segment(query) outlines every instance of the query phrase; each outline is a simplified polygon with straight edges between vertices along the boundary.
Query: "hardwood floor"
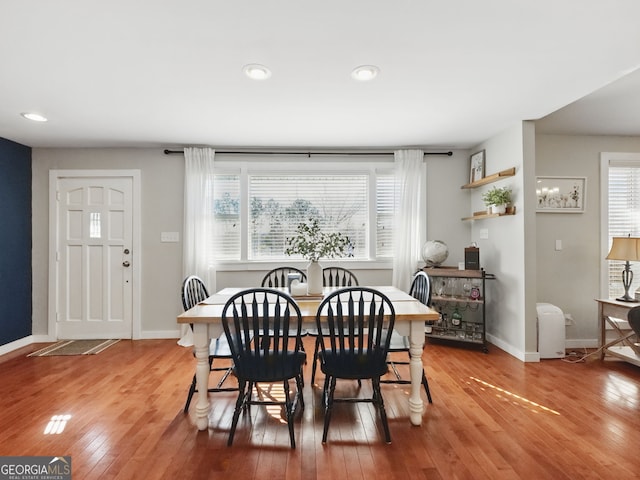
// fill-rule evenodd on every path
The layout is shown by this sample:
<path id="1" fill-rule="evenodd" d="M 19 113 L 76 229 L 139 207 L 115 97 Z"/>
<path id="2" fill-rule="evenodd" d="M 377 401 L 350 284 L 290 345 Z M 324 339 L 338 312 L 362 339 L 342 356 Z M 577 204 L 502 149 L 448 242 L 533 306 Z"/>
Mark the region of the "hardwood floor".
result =
<path id="1" fill-rule="evenodd" d="M 422 427 L 413 427 L 409 424 L 406 385 L 383 385 L 393 444 L 387 445 L 382 442 L 381 426 L 371 404 L 340 404 L 335 407 L 327 445 L 321 443 L 323 413 L 319 406 L 320 391 L 307 384 L 304 391 L 306 407 L 296 421 L 297 450 L 290 450 L 287 428 L 278 411 L 270 414 L 265 408 L 252 407 L 251 417 L 241 416 L 233 447 L 226 446 L 235 393 L 210 394 L 213 402 L 209 431 L 197 432 L 193 424 L 194 400 L 189 415 L 181 412 L 195 364 L 190 349 L 177 346 L 174 340 L 121 341 L 98 355 L 67 357 L 25 357 L 43 345 L 33 345 L 1 357 L 0 455 L 72 456 L 73 479 L 346 479 L 627 479 L 640 477 L 640 368 L 622 362 L 590 358 L 582 364 L 555 360 L 525 364 L 490 345 L 490 354 L 444 345 L 428 344 L 424 357 L 434 403 L 425 407 Z M 43 434 L 53 415 L 71 415 L 62 434 Z M 356 382 L 343 382 L 339 388 L 355 392 Z M 306 338 L 306 350 L 312 352 L 312 338 Z M 304 378 L 310 379 L 310 361 Z M 369 385 L 363 384 L 362 391 L 369 393 Z"/>

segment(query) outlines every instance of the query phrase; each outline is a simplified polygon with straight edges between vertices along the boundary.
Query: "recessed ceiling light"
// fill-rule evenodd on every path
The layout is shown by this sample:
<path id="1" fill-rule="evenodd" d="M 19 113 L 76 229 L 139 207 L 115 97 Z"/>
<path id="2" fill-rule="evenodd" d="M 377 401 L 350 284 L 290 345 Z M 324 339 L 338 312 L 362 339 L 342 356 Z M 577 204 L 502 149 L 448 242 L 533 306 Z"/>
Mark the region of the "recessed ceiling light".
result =
<path id="1" fill-rule="evenodd" d="M 48 119 L 42 115 L 37 113 L 29 112 L 24 112 L 26 113 L 21 113 L 22 116 L 27 119 L 38 122 L 44 122 L 48 121 Z"/>
<path id="2" fill-rule="evenodd" d="M 379 71 L 379 68 L 373 65 L 363 65 L 357 67 L 352 71 L 351 75 L 355 80 L 360 81 L 369 81 L 374 79 L 377 75 Z"/>
<path id="3" fill-rule="evenodd" d="M 271 76 L 271 72 L 266 66 L 258 64 L 248 64 L 243 67 L 244 73 L 250 78 L 254 80 L 266 80 Z"/>

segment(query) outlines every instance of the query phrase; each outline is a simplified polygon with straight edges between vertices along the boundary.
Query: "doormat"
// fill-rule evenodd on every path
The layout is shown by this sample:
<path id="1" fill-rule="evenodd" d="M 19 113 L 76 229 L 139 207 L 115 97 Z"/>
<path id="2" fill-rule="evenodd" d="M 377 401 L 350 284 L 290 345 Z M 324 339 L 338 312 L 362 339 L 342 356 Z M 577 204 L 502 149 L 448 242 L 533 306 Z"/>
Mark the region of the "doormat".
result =
<path id="1" fill-rule="evenodd" d="M 39 350 L 38 350 L 26 356 L 59 356 L 82 355 L 88 355 L 97 354 L 119 341 L 118 339 L 107 340 L 101 339 L 99 340 L 63 340 Z"/>

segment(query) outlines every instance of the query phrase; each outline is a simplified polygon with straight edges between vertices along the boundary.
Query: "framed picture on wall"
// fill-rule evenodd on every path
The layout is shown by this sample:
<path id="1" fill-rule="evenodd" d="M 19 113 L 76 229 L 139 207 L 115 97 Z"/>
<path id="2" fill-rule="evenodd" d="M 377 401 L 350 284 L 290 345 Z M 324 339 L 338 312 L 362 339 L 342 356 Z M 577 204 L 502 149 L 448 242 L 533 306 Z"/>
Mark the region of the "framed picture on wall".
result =
<path id="1" fill-rule="evenodd" d="M 536 193 L 537 199 L 536 212 L 561 213 L 584 213 L 586 194 L 586 177 L 546 177 L 538 176 L 536 179 Z"/>
<path id="2" fill-rule="evenodd" d="M 481 179 L 485 176 L 485 150 L 482 150 L 471 155 L 470 160 L 470 184 Z"/>

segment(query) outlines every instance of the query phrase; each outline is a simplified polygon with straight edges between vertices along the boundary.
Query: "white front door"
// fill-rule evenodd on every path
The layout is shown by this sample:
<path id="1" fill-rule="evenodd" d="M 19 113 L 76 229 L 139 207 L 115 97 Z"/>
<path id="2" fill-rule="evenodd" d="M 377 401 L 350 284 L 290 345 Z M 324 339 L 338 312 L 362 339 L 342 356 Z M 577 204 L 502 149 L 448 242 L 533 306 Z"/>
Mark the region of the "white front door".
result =
<path id="1" fill-rule="evenodd" d="M 132 338 L 134 258 L 139 257 L 133 254 L 133 201 L 134 179 L 130 176 L 58 176 L 55 180 L 56 223 L 55 230 L 55 311 L 56 339 Z"/>

